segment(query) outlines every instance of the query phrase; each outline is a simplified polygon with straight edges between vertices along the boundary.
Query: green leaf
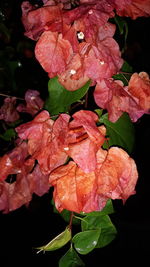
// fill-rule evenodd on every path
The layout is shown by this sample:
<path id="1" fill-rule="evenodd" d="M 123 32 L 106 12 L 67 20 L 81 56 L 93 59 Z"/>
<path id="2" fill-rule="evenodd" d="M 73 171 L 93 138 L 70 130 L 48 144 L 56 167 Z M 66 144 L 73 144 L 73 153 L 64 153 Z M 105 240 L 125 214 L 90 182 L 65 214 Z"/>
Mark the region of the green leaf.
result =
<path id="1" fill-rule="evenodd" d="M 78 253 L 83 254 L 83 255 L 87 254 L 93 250 L 96 246 L 98 242 L 101 231 L 100 229 L 96 230 L 90 230 L 78 233 L 73 237 L 72 241 L 74 244 L 74 246 Z"/>
<path id="2" fill-rule="evenodd" d="M 64 220 L 64 222 L 65 220 L 68 224 L 70 221 L 71 212 L 65 209 L 60 213 L 59 213 L 62 217 Z M 76 219 L 73 215 L 72 224 L 77 224 L 75 225 L 80 224 L 79 220 L 77 219 Z"/>
<path id="3" fill-rule="evenodd" d="M 51 115 L 55 115 L 60 113 L 63 112 L 67 112 L 71 104 L 76 102 L 80 100 L 87 92 L 89 88 L 90 84 L 90 81 L 89 81 L 81 88 L 75 91 L 69 91 L 64 88 L 59 82 L 57 77 L 53 77 L 55 78 L 50 79 L 48 85 L 49 96 L 47 100 L 46 99 L 45 107 L 50 113 Z"/>
<path id="4" fill-rule="evenodd" d="M 53 239 L 47 244 L 43 246 L 36 248 L 39 250 L 38 253 L 42 251 L 51 251 L 56 250 L 62 247 L 68 243 L 71 239 L 71 232 L 69 228 L 67 227 L 65 230 Z"/>
<path id="5" fill-rule="evenodd" d="M 72 267 L 85 266 L 84 262 L 82 261 L 76 252 L 73 248 L 72 245 L 71 247 L 64 256 L 60 259 L 59 263 L 59 267 Z"/>
<path id="6" fill-rule="evenodd" d="M 94 111 L 96 112 L 99 118 L 102 116 L 103 110 L 104 109 L 95 109 Z"/>
<path id="7" fill-rule="evenodd" d="M 123 18 L 117 15 L 116 15 L 114 19 L 119 29 L 121 35 L 122 34 L 124 33 L 124 26 L 126 22 L 125 21 Z"/>
<path id="8" fill-rule="evenodd" d="M 100 122 L 104 124 L 106 126 L 108 138 L 109 139 L 108 142 L 109 146 L 117 146 L 121 147 L 127 151 L 129 153 L 131 153 L 133 149 L 134 143 L 134 128 L 133 124 L 130 119 L 127 113 L 123 113 L 123 115 L 114 123 L 108 120 L 108 114 L 104 114 L 100 119 Z M 107 144 L 106 145 L 105 143 L 104 148 L 106 148 Z"/>
<path id="9" fill-rule="evenodd" d="M 121 69 L 121 71 L 131 73 L 133 72 L 133 70 L 132 66 L 129 65 L 127 61 L 124 61 L 124 63 Z"/>
<path id="10" fill-rule="evenodd" d="M 4 134 L 2 134 L 4 135 L 0 134 L 0 138 L 1 138 L 6 141 L 11 141 L 11 139 L 16 137 L 16 133 L 14 129 L 11 128 L 11 129 L 6 130 Z"/>
<path id="11" fill-rule="evenodd" d="M 97 248 L 103 247 L 109 244 L 116 236 L 116 229 L 114 225 L 112 223 L 108 215 L 103 216 L 101 215 L 95 215 L 91 216 L 89 215 L 85 217 L 81 224 L 82 230 L 83 231 L 94 230 L 96 230 L 100 229 L 101 231 L 101 233 L 98 240 L 96 247 Z"/>
<path id="12" fill-rule="evenodd" d="M 125 60 L 124 63 L 121 69 L 121 73 L 115 75 L 112 77 L 116 80 L 121 80 L 125 86 L 127 86 L 130 79 L 132 75 L 133 69 Z"/>
<path id="13" fill-rule="evenodd" d="M 69 223 L 70 221 L 71 211 L 64 209 L 61 213 L 59 212 L 58 211 L 55 206 L 54 200 L 52 199 L 51 203 L 53 207 L 53 212 L 57 214 L 63 218 L 65 222 Z M 77 224 L 75 225 L 80 224 L 79 220 L 77 219 L 76 219 L 73 215 L 72 224 Z"/>
<path id="14" fill-rule="evenodd" d="M 101 234 L 97 244 L 96 248 L 100 248 L 105 246 L 109 244 L 116 238 L 117 232 L 115 227 L 111 221 L 108 215 L 104 216 L 102 216 L 100 225 L 101 227 Z"/>
<path id="15" fill-rule="evenodd" d="M 23 120 L 21 119 L 15 121 L 14 122 L 8 123 L 7 123 L 9 127 L 15 128 L 16 127 L 20 124 L 23 123 Z"/>
<path id="16" fill-rule="evenodd" d="M 132 74 L 128 73 L 130 74 L 126 74 L 121 73 L 114 75 L 113 74 L 113 79 L 116 80 L 121 80 L 125 86 L 127 86 L 129 81 Z"/>

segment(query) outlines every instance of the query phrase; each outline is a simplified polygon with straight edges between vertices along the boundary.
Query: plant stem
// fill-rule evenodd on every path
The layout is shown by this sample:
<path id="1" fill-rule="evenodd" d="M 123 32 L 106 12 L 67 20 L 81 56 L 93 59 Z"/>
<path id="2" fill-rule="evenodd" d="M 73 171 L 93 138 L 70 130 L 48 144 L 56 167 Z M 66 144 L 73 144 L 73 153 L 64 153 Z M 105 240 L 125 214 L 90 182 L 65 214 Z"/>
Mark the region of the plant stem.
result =
<path id="1" fill-rule="evenodd" d="M 75 213 L 71 212 L 70 219 L 69 226 L 68 226 L 71 232 L 72 227 L 72 223 L 74 214 Z"/>
<path id="2" fill-rule="evenodd" d="M 9 95 L 0 93 L 0 96 L 7 97 L 14 97 L 16 96 L 11 96 Z M 24 102 L 24 99 L 19 97 L 16 97 L 16 99 L 23 100 Z"/>

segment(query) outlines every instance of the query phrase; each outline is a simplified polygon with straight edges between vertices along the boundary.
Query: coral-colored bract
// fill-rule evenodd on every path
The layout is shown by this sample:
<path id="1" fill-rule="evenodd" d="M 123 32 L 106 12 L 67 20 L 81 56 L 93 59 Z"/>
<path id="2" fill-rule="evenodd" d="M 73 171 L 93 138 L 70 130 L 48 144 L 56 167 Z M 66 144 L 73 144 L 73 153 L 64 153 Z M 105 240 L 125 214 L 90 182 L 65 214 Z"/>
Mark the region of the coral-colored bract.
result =
<path id="1" fill-rule="evenodd" d="M 108 198 L 117 199 L 123 199 L 124 202 L 130 195 L 135 194 L 135 186 L 137 181 L 138 175 L 135 163 L 133 159 L 131 159 L 127 153 L 121 149 L 116 147 L 113 147 L 107 151 L 102 149 L 99 149 L 96 155 L 97 159 L 97 162 L 95 171 L 88 173 L 83 172 L 83 170 L 76 165 L 72 160 L 67 165 L 60 167 L 52 172 L 49 179 L 51 185 L 53 185 L 55 189 L 54 192 L 54 199 L 56 207 L 60 212 L 65 209 L 79 213 L 81 212 L 89 212 L 97 210 L 102 210 L 105 205 Z"/>
<path id="2" fill-rule="evenodd" d="M 114 9 L 119 14 L 132 17 L 134 19 L 140 16 L 150 16 L 150 0 L 146 0 L 142 2 L 138 0 L 128 0 L 124 1 L 108 0 L 99 1 L 91 0 L 82 0 L 79 5 L 75 9 L 69 10 L 64 9 L 63 5 L 64 1 L 59 1 L 47 4 L 40 8 L 36 9 L 28 4 L 30 8 L 24 9 L 24 4 L 22 5 L 23 11 L 23 19 L 26 29 L 26 34 L 32 35 L 37 29 L 39 39 L 36 45 L 35 54 L 40 63 L 47 72 L 50 78 L 58 75 L 59 82 L 68 90 L 73 91 L 79 89 L 90 79 L 96 87 L 94 94 L 95 101 L 97 105 L 108 110 L 110 120 L 114 122 L 121 116 L 122 112 L 127 112 L 134 122 L 145 113 L 150 113 L 148 106 L 150 94 L 150 85 L 138 76 L 140 83 L 135 82 L 135 74 L 131 79 L 129 83 L 129 87 L 125 87 L 120 83 L 111 80 L 113 75 L 118 73 L 123 63 L 118 44 L 113 38 L 115 31 L 115 25 L 111 24 L 107 19 L 115 17 Z M 39 19 L 34 20 L 35 14 L 39 15 Z M 57 9 L 57 19 L 54 17 Z M 139 88 L 141 83 L 143 90 Z M 51 15 L 48 13 L 51 9 Z M 38 24 L 40 19 L 41 25 Z M 139 99 L 138 92 L 140 95 L 140 101 Z"/>
<path id="3" fill-rule="evenodd" d="M 137 178 L 137 173 L 135 163 L 122 149 L 116 148 L 111 148 L 108 152 L 101 148 L 105 140 L 106 130 L 104 126 L 97 127 L 98 116 L 94 112 L 86 110 L 81 110 L 73 114 L 73 120 L 70 121 L 70 116 L 66 114 L 61 114 L 54 122 L 47 111 L 43 111 L 36 116 L 32 121 L 19 126 L 16 130 L 20 139 L 20 144 L 11 152 L 0 159 L 0 167 L 3 171 L 1 174 L 1 202 L 0 208 L 6 212 L 17 208 L 24 204 L 28 203 L 31 199 L 33 193 L 40 195 L 44 194 L 48 190 L 50 186 L 54 186 L 54 200 L 59 211 L 66 209 L 78 212 L 83 211 L 89 212 L 95 210 L 101 210 L 105 205 L 108 198 L 118 198 L 127 199 L 129 195 L 133 194 Z M 10 184 L 5 181 L 8 175 L 16 174 L 16 181 Z M 69 155 L 74 160 L 64 165 Z M 10 189 L 11 194 L 7 194 Z M 38 162 L 35 165 L 35 159 Z M 10 199 L 8 206 L 8 197 Z"/>
<path id="4" fill-rule="evenodd" d="M 150 83 L 148 74 L 143 72 L 139 74 L 135 73 L 132 75 L 128 86 L 123 86 L 123 83 L 120 81 L 115 81 L 111 79 L 105 79 L 98 83 L 97 84 L 94 93 L 95 102 L 102 108 L 107 109 L 109 114 L 109 119 L 113 122 L 114 122 L 121 116 L 123 112 L 127 112 L 133 122 L 136 122 L 138 118 L 139 118 L 145 113 L 150 113 Z"/>

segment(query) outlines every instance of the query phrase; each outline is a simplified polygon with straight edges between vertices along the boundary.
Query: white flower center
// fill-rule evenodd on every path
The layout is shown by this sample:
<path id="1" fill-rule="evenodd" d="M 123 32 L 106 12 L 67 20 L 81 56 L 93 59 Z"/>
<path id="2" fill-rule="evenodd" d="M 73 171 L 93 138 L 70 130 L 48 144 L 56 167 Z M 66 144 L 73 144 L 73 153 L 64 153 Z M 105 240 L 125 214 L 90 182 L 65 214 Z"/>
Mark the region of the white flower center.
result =
<path id="1" fill-rule="evenodd" d="M 79 40 L 83 40 L 84 38 L 84 33 L 83 32 L 79 32 L 77 35 Z"/>
<path id="2" fill-rule="evenodd" d="M 69 147 L 64 147 L 64 150 L 67 151 L 69 150 Z"/>
<path id="3" fill-rule="evenodd" d="M 102 65 L 104 65 L 106 63 L 103 61 L 98 62 Z"/>
<path id="4" fill-rule="evenodd" d="M 72 69 L 70 70 L 70 74 L 74 75 L 76 72 L 76 70 Z"/>

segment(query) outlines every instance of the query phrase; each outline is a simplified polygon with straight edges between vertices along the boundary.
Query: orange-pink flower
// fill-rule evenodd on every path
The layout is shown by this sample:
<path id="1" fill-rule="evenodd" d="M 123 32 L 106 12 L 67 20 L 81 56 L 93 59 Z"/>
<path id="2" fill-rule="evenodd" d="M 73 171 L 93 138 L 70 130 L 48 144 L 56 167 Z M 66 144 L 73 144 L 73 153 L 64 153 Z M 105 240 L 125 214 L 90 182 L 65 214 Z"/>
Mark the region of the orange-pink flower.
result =
<path id="1" fill-rule="evenodd" d="M 137 181 L 138 175 L 136 165 L 133 159 L 129 157 L 127 153 L 120 148 L 112 147 L 108 151 L 101 149 L 97 152 L 97 166 L 95 171 L 89 173 L 85 173 L 75 162 L 71 161 L 66 165 L 58 168 L 53 171 L 50 175 L 49 179 L 50 185 L 54 186 L 54 199 L 56 207 L 60 212 L 65 209 L 79 213 L 81 212 L 89 212 L 97 210 L 102 210 L 106 203 L 109 198 L 114 199 L 121 199 L 124 201 L 131 195 L 135 193 L 135 186 Z"/>

